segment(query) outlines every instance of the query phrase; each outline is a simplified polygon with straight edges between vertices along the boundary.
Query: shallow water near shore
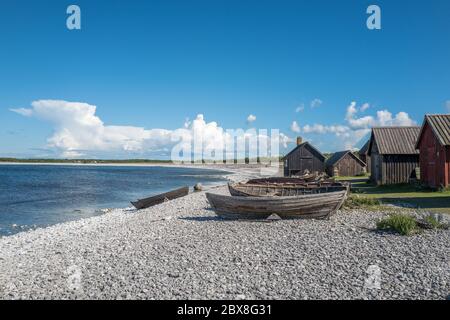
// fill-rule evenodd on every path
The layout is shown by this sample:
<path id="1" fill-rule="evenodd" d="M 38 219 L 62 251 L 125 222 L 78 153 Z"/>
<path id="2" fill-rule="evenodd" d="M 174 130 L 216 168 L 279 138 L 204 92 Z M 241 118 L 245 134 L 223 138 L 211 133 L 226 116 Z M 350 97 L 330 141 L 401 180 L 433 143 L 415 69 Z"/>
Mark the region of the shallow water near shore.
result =
<path id="1" fill-rule="evenodd" d="M 192 187 L 195 183 L 200 182 L 205 186 L 225 183 L 226 171 L 197 168 L 161 167 L 112 166 L 34 165 L 2 165 L 0 169 L 0 236 L 10 235 L 26 230 L 103 214 L 101 209 L 110 208 L 123 208 L 130 207 L 130 201 L 153 195 L 186 185 Z"/>

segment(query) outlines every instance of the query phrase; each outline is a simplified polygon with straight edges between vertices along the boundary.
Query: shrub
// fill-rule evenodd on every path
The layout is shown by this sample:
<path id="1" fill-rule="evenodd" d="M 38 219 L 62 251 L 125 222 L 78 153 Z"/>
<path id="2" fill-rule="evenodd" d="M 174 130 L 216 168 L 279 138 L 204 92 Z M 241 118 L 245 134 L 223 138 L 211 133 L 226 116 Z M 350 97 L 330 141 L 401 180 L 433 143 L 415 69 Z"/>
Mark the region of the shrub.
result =
<path id="1" fill-rule="evenodd" d="M 392 230 L 397 232 L 403 235 L 409 235 L 418 231 L 418 226 L 417 222 L 414 217 L 408 215 L 402 214 L 393 214 L 383 219 L 377 223 L 377 230 Z"/>
<path id="2" fill-rule="evenodd" d="M 441 228 L 441 224 L 437 219 L 430 215 L 428 216 L 424 219 L 426 223 L 427 223 L 431 226 L 436 229 L 439 228 Z"/>
<path id="3" fill-rule="evenodd" d="M 427 216 L 420 220 L 418 222 L 419 227 L 425 229 L 448 229 L 449 227 L 449 225 L 440 221 L 433 216 L 431 215 L 427 215 Z"/>

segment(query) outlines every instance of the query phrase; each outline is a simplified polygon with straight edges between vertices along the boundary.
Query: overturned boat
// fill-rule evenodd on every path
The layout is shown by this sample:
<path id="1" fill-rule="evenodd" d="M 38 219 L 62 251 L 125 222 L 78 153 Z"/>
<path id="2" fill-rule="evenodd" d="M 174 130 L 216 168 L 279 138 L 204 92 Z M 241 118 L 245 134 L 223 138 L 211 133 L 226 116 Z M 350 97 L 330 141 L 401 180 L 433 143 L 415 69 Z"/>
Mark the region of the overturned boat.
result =
<path id="1" fill-rule="evenodd" d="M 301 195 L 325 193 L 337 191 L 349 190 L 349 185 L 337 182 L 335 183 L 322 183 L 298 185 L 284 184 L 269 184 L 263 185 L 244 183 L 228 184 L 229 193 L 233 196 L 257 197 L 272 196 L 297 196 Z"/>
<path id="2" fill-rule="evenodd" d="M 344 202 L 347 196 L 347 189 L 338 191 L 310 194 L 306 194 L 295 196 L 263 196 L 259 197 L 249 196 L 232 196 L 208 193 L 206 195 L 209 202 L 216 214 L 225 218 L 246 219 L 265 219 L 274 213 L 283 218 L 328 218 L 338 210 Z"/>
<path id="3" fill-rule="evenodd" d="M 180 188 L 164 193 L 153 196 L 143 199 L 141 199 L 130 203 L 137 209 L 143 209 L 171 200 L 188 195 L 189 191 L 189 186 L 185 186 Z"/>

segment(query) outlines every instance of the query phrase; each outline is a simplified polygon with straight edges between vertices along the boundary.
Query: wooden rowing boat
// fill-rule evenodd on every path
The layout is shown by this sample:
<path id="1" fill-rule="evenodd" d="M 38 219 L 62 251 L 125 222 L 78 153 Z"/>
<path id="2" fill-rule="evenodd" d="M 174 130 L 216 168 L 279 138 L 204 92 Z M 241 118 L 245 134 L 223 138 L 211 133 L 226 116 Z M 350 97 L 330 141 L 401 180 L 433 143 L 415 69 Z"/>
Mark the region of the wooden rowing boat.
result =
<path id="1" fill-rule="evenodd" d="M 263 184 L 301 184 L 309 182 L 313 182 L 316 178 L 318 176 L 310 174 L 312 175 L 307 175 L 300 177 L 271 177 L 263 178 L 251 179 L 246 182 L 249 184 L 254 184 L 252 185 Z"/>
<path id="2" fill-rule="evenodd" d="M 142 209 L 150 207 L 164 202 L 170 200 L 185 196 L 189 193 L 189 188 L 190 187 L 187 186 L 180 188 L 164 193 L 153 196 L 143 199 L 141 199 L 130 203 L 137 209 Z"/>
<path id="3" fill-rule="evenodd" d="M 347 190 L 340 191 L 294 196 L 270 197 L 239 197 L 207 193 L 206 195 L 209 202 L 216 214 L 225 218 L 260 219 L 265 219 L 274 213 L 283 218 L 328 218 L 333 214 L 341 207 L 345 200 L 347 195 Z"/>
<path id="4" fill-rule="evenodd" d="M 262 185 L 254 185 L 246 183 L 244 184 L 239 183 L 235 184 L 228 184 L 229 193 L 233 196 L 251 196 L 255 197 L 274 196 L 296 196 L 310 194 L 314 194 L 332 192 L 337 191 L 348 190 L 348 185 L 340 183 L 320 184 L 322 183 L 302 185 L 291 185 L 287 184 L 281 185 L 274 184 Z"/>

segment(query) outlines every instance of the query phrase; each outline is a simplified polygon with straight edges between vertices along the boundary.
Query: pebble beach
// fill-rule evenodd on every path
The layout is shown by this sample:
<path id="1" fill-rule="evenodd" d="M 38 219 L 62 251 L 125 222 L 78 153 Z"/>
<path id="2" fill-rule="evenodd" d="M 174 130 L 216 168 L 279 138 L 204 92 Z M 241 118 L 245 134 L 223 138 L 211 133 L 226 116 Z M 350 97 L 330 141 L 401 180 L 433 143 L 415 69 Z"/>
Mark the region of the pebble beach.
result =
<path id="1" fill-rule="evenodd" d="M 387 213 L 380 211 L 352 210 L 340 211 L 329 220 L 284 220 L 275 222 L 223 220 L 210 209 L 203 190 L 144 210 L 114 209 L 104 215 L 65 223 L 0 238 L 0 299 L 446 299 L 450 292 L 450 265 L 449 254 L 450 232 L 446 230 L 433 230 L 407 237 L 391 233 L 381 233 L 374 230 L 376 221 Z M 220 186 L 208 191 L 227 194 L 226 186 Z"/>

